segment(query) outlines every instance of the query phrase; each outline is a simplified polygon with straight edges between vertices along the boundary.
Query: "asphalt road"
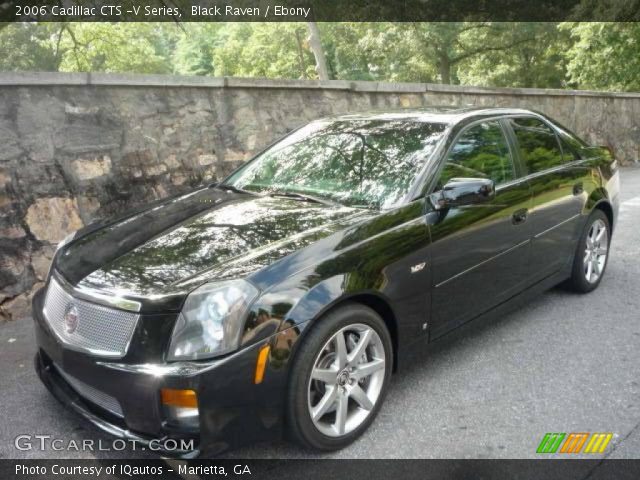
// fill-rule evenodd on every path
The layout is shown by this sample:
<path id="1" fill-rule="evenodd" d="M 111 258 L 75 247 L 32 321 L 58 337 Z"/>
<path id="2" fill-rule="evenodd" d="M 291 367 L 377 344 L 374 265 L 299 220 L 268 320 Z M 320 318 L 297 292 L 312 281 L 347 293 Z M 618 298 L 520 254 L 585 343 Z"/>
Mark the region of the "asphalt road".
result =
<path id="1" fill-rule="evenodd" d="M 324 457 L 341 458 L 536 458 L 535 450 L 546 432 L 614 432 L 614 437 L 605 454 L 608 458 L 640 458 L 640 248 L 640 167 L 622 171 L 623 202 L 606 275 L 598 290 L 588 295 L 576 295 L 555 288 L 518 310 L 495 321 L 469 324 L 443 340 L 428 352 L 417 357 L 414 365 L 394 377 L 387 400 L 374 424 L 363 437 L 348 448 Z M 45 434 L 66 440 L 110 439 L 68 412 L 41 385 L 33 370 L 34 341 L 30 318 L 0 325 L 0 458 L 87 457 L 116 458 L 149 457 L 147 452 L 93 452 L 19 451 L 14 446 L 14 438 L 21 434 Z M 318 456 L 291 445 L 280 443 L 245 448 L 228 454 L 231 458 L 305 458 Z"/>

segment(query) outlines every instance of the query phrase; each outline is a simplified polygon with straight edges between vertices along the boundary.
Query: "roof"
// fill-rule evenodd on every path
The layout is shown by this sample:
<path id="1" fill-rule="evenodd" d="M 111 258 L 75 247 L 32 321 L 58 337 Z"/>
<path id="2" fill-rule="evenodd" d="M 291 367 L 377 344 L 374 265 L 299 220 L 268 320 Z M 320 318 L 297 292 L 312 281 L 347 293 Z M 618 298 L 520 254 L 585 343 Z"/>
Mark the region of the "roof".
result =
<path id="1" fill-rule="evenodd" d="M 454 124 L 464 119 L 470 118 L 487 116 L 499 114 L 505 115 L 512 114 L 530 114 L 535 112 L 529 110 L 523 109 L 496 107 L 467 107 L 445 106 L 429 107 L 406 109 L 375 110 L 371 111 L 338 115 L 323 118 L 322 120 L 344 121 L 355 120 L 398 120 Z"/>

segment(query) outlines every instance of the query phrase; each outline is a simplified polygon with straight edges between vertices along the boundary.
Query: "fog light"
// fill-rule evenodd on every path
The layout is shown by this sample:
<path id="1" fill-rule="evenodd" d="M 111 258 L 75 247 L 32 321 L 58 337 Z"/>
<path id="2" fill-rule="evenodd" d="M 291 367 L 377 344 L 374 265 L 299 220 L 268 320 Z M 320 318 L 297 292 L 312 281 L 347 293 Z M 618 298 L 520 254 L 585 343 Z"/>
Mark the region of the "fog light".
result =
<path id="1" fill-rule="evenodd" d="M 192 390 L 166 389 L 161 389 L 161 401 L 165 415 L 165 417 L 170 424 L 178 426 L 182 426 L 196 429 L 199 425 L 199 413 L 196 392 Z"/>

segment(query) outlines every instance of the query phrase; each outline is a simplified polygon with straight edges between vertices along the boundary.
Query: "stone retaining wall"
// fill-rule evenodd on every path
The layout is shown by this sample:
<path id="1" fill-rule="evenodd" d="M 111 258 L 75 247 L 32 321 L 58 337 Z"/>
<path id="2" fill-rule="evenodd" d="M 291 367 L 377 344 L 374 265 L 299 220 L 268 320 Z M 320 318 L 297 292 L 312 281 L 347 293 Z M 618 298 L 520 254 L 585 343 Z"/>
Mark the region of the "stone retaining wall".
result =
<path id="1" fill-rule="evenodd" d="M 274 139 L 309 120 L 331 114 L 376 109 L 438 105 L 477 105 L 533 108 L 551 115 L 593 143 L 611 145 L 623 163 L 638 162 L 640 138 L 640 94 L 531 89 L 494 89 L 423 84 L 332 81 L 276 81 L 257 79 L 92 74 L 0 73 L 0 320 L 28 316 L 30 296 L 44 279 L 56 244 L 72 231 L 98 218 L 120 214 L 133 206 L 185 190 L 214 179 L 220 179 Z"/>

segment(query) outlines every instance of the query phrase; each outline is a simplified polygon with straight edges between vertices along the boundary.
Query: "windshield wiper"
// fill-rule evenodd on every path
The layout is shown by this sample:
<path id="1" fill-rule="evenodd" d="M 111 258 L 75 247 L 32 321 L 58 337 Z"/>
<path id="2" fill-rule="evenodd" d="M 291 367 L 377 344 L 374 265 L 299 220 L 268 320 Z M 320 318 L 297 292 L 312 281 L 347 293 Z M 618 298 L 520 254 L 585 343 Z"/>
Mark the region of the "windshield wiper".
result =
<path id="1" fill-rule="evenodd" d="M 296 192 L 280 191 L 269 191 L 266 195 L 273 196 L 278 196 L 297 199 L 299 200 L 333 206 L 340 204 L 310 195 Z M 227 191 L 231 191 L 235 193 L 248 194 L 256 196 L 260 196 L 259 193 L 247 190 L 228 184 L 211 184 L 209 188 L 216 188 Z"/>
<path id="2" fill-rule="evenodd" d="M 298 199 L 302 201 L 317 203 L 325 205 L 335 206 L 339 204 L 331 201 L 306 194 L 296 192 L 278 191 L 272 191 L 268 193 L 271 196 L 277 196 Z"/>
<path id="3" fill-rule="evenodd" d="M 209 188 L 217 188 L 226 191 L 230 191 L 236 193 L 255 195 L 259 195 L 257 193 L 246 190 L 227 184 L 213 184 L 209 186 L 211 187 Z"/>

